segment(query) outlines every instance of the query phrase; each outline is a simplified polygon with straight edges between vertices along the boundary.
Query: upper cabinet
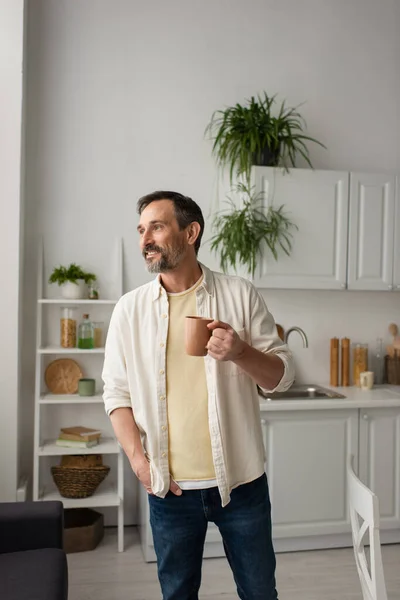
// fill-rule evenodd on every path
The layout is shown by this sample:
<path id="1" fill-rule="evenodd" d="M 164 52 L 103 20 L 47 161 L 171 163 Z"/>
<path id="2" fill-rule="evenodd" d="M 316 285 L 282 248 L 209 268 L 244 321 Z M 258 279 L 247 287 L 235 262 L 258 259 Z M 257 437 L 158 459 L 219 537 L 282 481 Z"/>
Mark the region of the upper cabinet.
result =
<path id="1" fill-rule="evenodd" d="M 276 207 L 283 205 L 291 221 L 297 225 L 298 231 L 293 230 L 293 240 L 292 251 L 289 257 L 281 251 L 277 261 L 266 251 L 254 277 L 254 284 L 261 288 L 381 290 L 400 290 L 400 205 L 398 180 L 392 175 L 370 174 L 302 169 L 290 169 L 288 174 L 281 169 L 254 166 L 252 174 L 256 193 L 262 193 L 265 208 L 272 204 Z"/>
<path id="2" fill-rule="evenodd" d="M 396 180 L 394 176 L 373 174 L 351 173 L 350 180 L 349 244 L 348 267 L 348 288 L 355 290 L 393 290 L 394 233 L 395 196 Z"/>
<path id="3" fill-rule="evenodd" d="M 281 169 L 256 166 L 253 170 L 253 182 L 257 193 L 262 192 L 265 208 L 272 204 L 277 208 L 283 204 L 290 220 L 297 225 L 298 231 L 293 230 L 292 252 L 289 257 L 281 251 L 277 261 L 267 252 L 256 273 L 254 283 L 257 287 L 313 289 L 341 289 L 346 288 L 348 223 L 348 200 L 349 174 L 345 172 L 325 171 L 306 169 L 291 169 L 288 174 Z"/>
<path id="4" fill-rule="evenodd" d="M 400 187 L 399 176 L 396 181 L 395 211 L 395 216 L 394 223 L 395 221 L 394 234 L 394 256 L 393 279 L 393 287 L 396 291 L 400 291 Z"/>

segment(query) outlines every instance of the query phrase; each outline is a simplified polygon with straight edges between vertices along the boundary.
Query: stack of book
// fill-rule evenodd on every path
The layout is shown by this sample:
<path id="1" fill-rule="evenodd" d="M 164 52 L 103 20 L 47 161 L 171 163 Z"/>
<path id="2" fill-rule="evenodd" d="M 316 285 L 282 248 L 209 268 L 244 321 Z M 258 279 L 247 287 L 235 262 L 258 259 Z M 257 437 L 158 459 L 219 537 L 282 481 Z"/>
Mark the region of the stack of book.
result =
<path id="1" fill-rule="evenodd" d="M 100 431 L 80 426 L 61 428 L 58 439 L 56 441 L 57 446 L 72 448 L 90 448 L 98 445 L 100 439 L 101 433 Z"/>

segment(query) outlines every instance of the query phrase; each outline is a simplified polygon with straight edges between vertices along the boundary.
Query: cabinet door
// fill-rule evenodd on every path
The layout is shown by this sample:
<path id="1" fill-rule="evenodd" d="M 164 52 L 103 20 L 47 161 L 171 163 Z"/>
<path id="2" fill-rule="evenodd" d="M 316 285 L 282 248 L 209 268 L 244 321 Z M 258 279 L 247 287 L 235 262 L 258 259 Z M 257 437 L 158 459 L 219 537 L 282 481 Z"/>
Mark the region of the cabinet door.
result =
<path id="1" fill-rule="evenodd" d="M 400 179 L 398 176 L 396 179 L 395 206 L 394 231 L 394 258 L 393 281 L 393 287 L 396 291 L 400 291 Z"/>
<path id="2" fill-rule="evenodd" d="M 391 290 L 393 285 L 394 229 L 395 186 L 395 177 L 391 175 L 351 173 L 350 178 L 350 200 L 348 288 L 359 290 Z"/>
<path id="3" fill-rule="evenodd" d="M 346 484 L 346 462 L 349 455 L 353 455 L 356 467 L 358 460 L 358 410 L 318 410 L 312 411 L 270 412 L 262 414 L 262 422 L 266 452 L 266 471 L 268 475 L 271 499 L 274 538 L 290 538 L 306 536 L 348 533 L 350 529 Z"/>
<path id="4" fill-rule="evenodd" d="M 275 261 L 270 252 L 266 250 L 257 271 L 254 283 L 257 287 L 311 289 L 341 289 L 346 287 L 348 216 L 348 196 L 349 174 L 345 172 L 325 171 L 316 171 L 309 169 L 291 169 L 287 174 L 281 169 L 262 167 L 254 167 L 252 174 L 256 192 L 262 194 L 265 209 L 271 205 L 277 208 L 283 205 L 288 217 L 297 225 L 298 231 L 293 230 L 293 245 L 291 255 L 287 256 L 283 251 L 279 252 L 278 261 Z"/>
<path id="5" fill-rule="evenodd" d="M 360 409 L 360 416 L 359 476 L 364 483 L 378 495 L 380 506 L 380 523 L 382 529 L 400 529 L 400 410 L 395 408 L 377 409 Z"/>

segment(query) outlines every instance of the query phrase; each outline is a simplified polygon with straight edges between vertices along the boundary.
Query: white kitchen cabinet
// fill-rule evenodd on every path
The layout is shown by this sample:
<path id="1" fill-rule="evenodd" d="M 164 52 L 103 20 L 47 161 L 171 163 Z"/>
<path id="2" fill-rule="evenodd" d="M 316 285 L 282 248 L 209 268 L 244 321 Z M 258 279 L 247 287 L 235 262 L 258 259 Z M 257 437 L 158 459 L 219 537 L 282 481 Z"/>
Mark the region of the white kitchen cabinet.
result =
<path id="1" fill-rule="evenodd" d="M 396 182 L 395 210 L 394 227 L 394 255 L 393 278 L 393 289 L 396 291 L 400 291 L 400 177 L 396 177 Z"/>
<path id="2" fill-rule="evenodd" d="M 266 454 L 266 470 L 268 477 L 272 509 L 273 537 L 277 549 L 303 549 L 317 547 L 330 547 L 329 538 L 336 534 L 348 534 L 350 530 L 350 520 L 348 508 L 346 485 L 346 465 L 348 456 L 353 454 L 356 468 L 358 459 L 358 409 L 349 410 L 327 410 L 264 412 L 261 416 Z M 286 547 L 278 543 L 285 540 L 289 542 Z M 318 537 L 325 541 L 309 541 Z"/>
<path id="3" fill-rule="evenodd" d="M 348 289 L 359 290 L 393 290 L 394 233 L 395 197 L 396 179 L 393 175 L 351 173 L 350 178 L 349 244 L 348 269 Z"/>
<path id="4" fill-rule="evenodd" d="M 400 543 L 400 407 L 327 409 L 319 408 L 312 410 L 266 410 L 261 413 L 261 420 L 266 457 L 266 465 L 271 499 L 274 548 L 277 552 L 339 547 L 352 546 L 346 479 L 347 458 L 352 454 L 355 469 L 363 481 L 377 493 L 380 503 L 382 543 Z M 139 504 L 140 513 L 139 529 L 143 553 L 146 561 L 155 561 L 155 555 L 149 519 L 148 499 L 145 490 L 140 485 Z M 209 524 L 204 551 L 204 557 L 225 556 L 221 537 L 215 525 Z"/>
<path id="5" fill-rule="evenodd" d="M 359 476 L 364 483 L 378 495 L 380 506 L 380 521 L 381 529 L 396 530 L 399 534 L 400 524 L 400 408 L 373 408 L 371 409 L 360 409 L 359 450 Z"/>
<path id="6" fill-rule="evenodd" d="M 348 223 L 348 197 L 349 173 L 336 171 L 328 171 L 305 169 L 291 169 L 288 174 L 281 169 L 265 167 L 254 167 L 252 173 L 255 192 L 262 193 L 264 208 L 272 205 L 276 208 L 282 205 L 290 220 L 297 225 L 298 231 L 293 230 L 293 246 L 289 257 L 281 250 L 276 262 L 267 248 L 255 274 L 254 283 L 258 288 L 342 289 L 346 287 Z"/>

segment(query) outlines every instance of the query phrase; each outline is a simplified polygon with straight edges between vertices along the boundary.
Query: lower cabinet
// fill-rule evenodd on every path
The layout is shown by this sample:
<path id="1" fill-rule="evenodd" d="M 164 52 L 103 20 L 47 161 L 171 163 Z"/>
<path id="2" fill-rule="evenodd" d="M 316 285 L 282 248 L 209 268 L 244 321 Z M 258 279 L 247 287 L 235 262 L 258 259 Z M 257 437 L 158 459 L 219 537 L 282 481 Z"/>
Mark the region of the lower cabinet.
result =
<path id="1" fill-rule="evenodd" d="M 347 459 L 352 455 L 354 467 L 360 478 L 379 496 L 381 519 L 381 543 L 400 543 L 400 408 L 374 408 L 370 409 L 326 410 L 266 411 L 260 414 L 266 455 L 266 471 L 268 478 L 272 509 L 273 540 L 276 552 L 352 546 L 346 480 Z M 156 560 L 149 520 L 148 496 L 140 485 L 139 510 L 139 530 L 145 561 Z M 207 535 L 204 552 L 205 557 L 224 556 L 223 544 L 218 529 L 210 523 Z"/>
<path id="2" fill-rule="evenodd" d="M 359 448 L 359 478 L 378 495 L 380 506 L 380 529 L 387 532 L 381 535 L 389 541 L 399 541 L 400 535 L 400 408 L 394 408 L 360 409 Z M 390 537 L 389 532 L 394 536 Z"/>
<path id="3" fill-rule="evenodd" d="M 343 533 L 348 538 L 350 530 L 350 520 L 348 508 L 346 485 L 346 468 L 349 455 L 353 456 L 356 469 L 358 464 L 358 409 L 352 410 L 326 410 L 270 412 L 262 414 L 262 423 L 266 456 L 266 470 L 268 477 L 271 501 L 274 544 L 276 550 L 286 550 L 328 547 L 346 543 Z"/>

